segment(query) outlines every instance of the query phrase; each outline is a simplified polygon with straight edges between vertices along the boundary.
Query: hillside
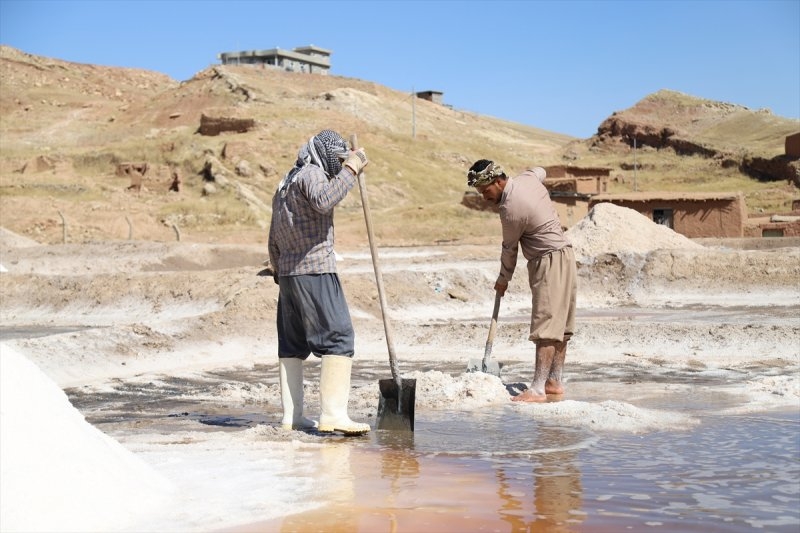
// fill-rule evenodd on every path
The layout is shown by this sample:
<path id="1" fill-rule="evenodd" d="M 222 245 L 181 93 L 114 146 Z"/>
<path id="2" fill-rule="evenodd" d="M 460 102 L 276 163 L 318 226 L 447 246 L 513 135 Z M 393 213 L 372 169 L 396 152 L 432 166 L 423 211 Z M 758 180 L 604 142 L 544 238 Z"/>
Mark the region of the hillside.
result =
<path id="1" fill-rule="evenodd" d="M 640 147 L 673 152 L 681 156 L 699 156 L 716 161 L 723 167 L 736 167 L 745 174 L 762 181 L 792 181 L 800 187 L 800 161 L 785 155 L 784 137 L 797 132 L 800 124 L 774 115 L 766 108 L 754 111 L 742 106 L 696 98 L 673 91 L 662 90 L 644 99 L 631 108 L 612 115 L 600 125 L 596 138 L 602 143 L 621 142 L 631 147 L 634 137 Z"/>
<path id="2" fill-rule="evenodd" d="M 328 126 L 346 135 L 357 133 L 371 160 L 366 174 L 379 243 L 405 245 L 443 242 L 494 243 L 498 234 L 496 215 L 469 210 L 461 205 L 466 170 L 474 160 L 485 157 L 501 161 L 508 170 L 517 171 L 531 164 L 550 165 L 606 166 L 612 169 L 612 192 L 639 190 L 743 190 L 751 211 L 787 212 L 799 189 L 783 176 L 754 176 L 746 161 L 771 160 L 782 154 L 785 135 L 800 130 L 799 122 L 733 105 L 709 102 L 666 90 L 647 97 L 631 109 L 614 113 L 591 139 L 578 139 L 428 102 L 372 82 L 336 76 L 318 76 L 240 66 L 213 66 L 180 83 L 162 74 L 135 69 L 100 67 L 35 56 L 4 46 L 0 48 L 0 225 L 40 242 L 85 242 L 128 238 L 165 241 L 265 243 L 272 190 L 293 162 L 299 145 L 310 135 Z M 366 238 L 358 193 L 350 195 L 337 213 L 337 240 L 343 245 L 364 243 Z M 630 142 L 631 132 L 668 132 L 685 144 L 705 149 L 688 151 L 652 142 L 653 136 L 638 135 L 635 155 Z M 128 190 L 132 177 L 121 171 L 123 162 L 146 167 L 141 190 Z M 239 131 L 209 135 L 205 125 L 245 124 Z M 180 173 L 181 192 L 169 192 L 173 171 Z"/>

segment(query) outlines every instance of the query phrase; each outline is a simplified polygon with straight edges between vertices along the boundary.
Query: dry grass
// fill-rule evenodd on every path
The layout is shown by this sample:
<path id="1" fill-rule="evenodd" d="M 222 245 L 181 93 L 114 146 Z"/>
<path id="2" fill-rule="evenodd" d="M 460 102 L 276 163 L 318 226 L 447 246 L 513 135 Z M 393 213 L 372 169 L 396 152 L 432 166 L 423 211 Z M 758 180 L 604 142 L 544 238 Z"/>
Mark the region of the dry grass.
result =
<path id="1" fill-rule="evenodd" d="M 69 213 L 88 238 L 98 240 L 108 237 L 98 219 L 127 217 L 150 218 L 155 238 L 164 238 L 163 229 L 173 222 L 187 228 L 191 240 L 264 239 L 269 212 L 256 212 L 235 190 L 245 186 L 267 207 L 279 178 L 292 166 L 299 145 L 318 130 L 331 127 L 344 134 L 357 133 L 371 160 L 366 172 L 377 237 L 384 243 L 482 242 L 498 237 L 497 215 L 474 212 L 460 205 L 468 167 L 477 159 L 488 158 L 501 162 L 510 173 L 535 165 L 567 164 L 611 168 L 611 192 L 641 191 L 744 191 L 751 212 L 786 212 L 798 190 L 785 183 L 760 183 L 709 158 L 679 156 L 670 150 L 637 149 L 637 170 L 633 176 L 633 152 L 628 146 L 597 144 L 594 139 L 582 140 L 418 100 L 413 109 L 409 94 L 364 81 L 334 76 L 314 76 L 243 67 L 211 68 L 180 85 L 156 73 L 126 69 L 91 69 L 86 66 L 27 56 L 2 46 L 0 50 L 0 140 L 0 225 L 48 242 L 59 242 L 58 228 L 42 222 L 42 217 L 51 217 L 54 205 Z M 684 119 L 680 130 L 706 145 L 716 145 L 730 151 L 770 157 L 782 149 L 785 133 L 800 129 L 798 122 L 662 90 L 625 113 L 654 120 L 676 114 Z M 356 189 L 337 211 L 337 238 L 347 242 L 366 242 L 359 196 Z M 196 133 L 201 114 L 255 118 L 257 128 L 247 133 L 205 137 Z M 137 194 L 127 190 L 129 179 L 114 175 L 117 163 L 144 160 L 152 167 L 145 180 L 146 190 Z M 229 183 L 212 196 L 204 196 L 201 171 L 210 157 L 223 164 Z M 180 170 L 184 187 L 179 195 L 167 192 L 171 167 Z M 59 161 L 55 169 L 33 172 L 31 162 L 42 155 Z M 236 169 L 243 159 L 252 172 L 238 175 Z M 31 227 L 44 228 L 34 236 Z M 62 83 L 65 74 L 74 82 Z"/>

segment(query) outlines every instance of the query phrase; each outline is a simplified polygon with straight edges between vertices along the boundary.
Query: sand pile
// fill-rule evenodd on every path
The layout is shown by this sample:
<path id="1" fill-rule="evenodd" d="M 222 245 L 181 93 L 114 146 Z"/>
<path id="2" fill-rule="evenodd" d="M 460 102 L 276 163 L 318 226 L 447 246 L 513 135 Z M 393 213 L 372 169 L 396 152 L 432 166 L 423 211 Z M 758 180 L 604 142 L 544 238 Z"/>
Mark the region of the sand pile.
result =
<path id="1" fill-rule="evenodd" d="M 578 261 L 608 253 L 614 254 L 629 253 L 646 254 L 654 250 L 667 249 L 699 249 L 704 247 L 663 225 L 657 224 L 635 210 L 606 203 L 599 203 L 584 218 L 566 232 L 567 237 L 573 245 Z"/>

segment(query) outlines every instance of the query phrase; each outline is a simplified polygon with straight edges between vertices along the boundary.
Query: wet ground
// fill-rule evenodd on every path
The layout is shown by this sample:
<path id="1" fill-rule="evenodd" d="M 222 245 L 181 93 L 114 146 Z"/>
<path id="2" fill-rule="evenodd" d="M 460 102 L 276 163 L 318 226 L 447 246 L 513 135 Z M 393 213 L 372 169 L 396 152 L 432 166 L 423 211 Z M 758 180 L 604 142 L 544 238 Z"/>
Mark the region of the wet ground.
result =
<path id="1" fill-rule="evenodd" d="M 348 466 L 340 478 L 346 498 L 315 511 L 230 531 L 562 531 L 635 531 L 652 530 L 694 532 L 797 531 L 800 524 L 798 513 L 798 413 L 775 413 L 753 417 L 709 417 L 692 432 L 657 432 L 643 436 L 594 434 L 590 431 L 551 426 L 546 422 L 513 426 L 521 421 L 509 420 L 508 413 L 486 413 L 464 424 L 459 414 L 442 412 L 421 422 L 411 443 L 404 437 L 375 433 L 349 457 Z"/>
<path id="2" fill-rule="evenodd" d="M 228 486 L 229 498 L 208 503 L 207 519 L 224 516 L 243 525 L 233 528 L 207 525 L 205 516 L 180 517 L 157 523 L 161 531 L 299 532 L 556 531 L 594 532 L 654 530 L 692 532 L 800 531 L 800 404 L 753 405 L 753 381 L 800 379 L 796 363 L 762 357 L 750 365 L 706 365 L 701 353 L 682 366 L 670 365 L 670 357 L 633 357 L 607 365 L 570 360 L 566 372 L 567 393 L 559 404 L 573 410 L 560 418 L 538 409 L 509 402 L 467 409 L 417 407 L 414 432 L 375 431 L 358 438 L 281 431 L 276 363 L 176 375 L 152 374 L 66 390 L 70 400 L 91 423 L 174 477 L 180 465 L 201 458 L 197 483 Z M 580 321 L 682 324 L 778 325 L 797 320 L 799 306 L 719 306 L 701 304 L 676 307 L 579 309 Z M 300 505 L 274 513 L 269 495 L 258 502 L 239 503 L 242 488 L 275 481 L 275 473 L 304 482 L 290 484 Z M 386 362 L 356 361 L 352 387 L 374 386 L 377 404 L 377 381 L 390 376 Z M 510 395 L 531 381 L 531 361 L 503 365 L 502 378 Z M 459 362 L 414 361 L 414 371 L 437 370 L 453 376 L 463 375 L 470 358 L 482 356 L 482 345 Z M 81 330 L 77 326 L 54 329 L 0 327 L 0 341 Z M 264 467 L 264 452 L 276 442 L 296 446 L 294 455 Z M 524 329 L 528 316 L 508 313 L 499 324 Z M 654 413 L 656 422 L 637 427 L 638 409 Z M 319 364 L 306 367 L 306 382 L 318 383 Z M 606 403 L 613 402 L 615 424 L 604 423 Z M 352 416 L 375 426 L 375 411 Z M 675 423 L 670 414 L 682 415 L 692 423 Z M 192 496 L 204 500 L 215 493 L 201 492 Z M 780 388 L 767 388 L 767 396 L 782 392 Z M 269 517 L 301 511 L 280 519 Z"/>
<path id="3" fill-rule="evenodd" d="M 368 436 L 352 438 L 305 435 L 305 439 L 336 445 L 310 451 L 309 464 L 317 464 L 327 473 L 326 491 L 314 491 L 318 508 L 286 518 L 234 528 L 230 531 L 591 531 L 645 530 L 680 531 L 798 531 L 800 524 L 800 408 L 782 409 L 756 414 L 735 414 L 735 407 L 746 402 L 736 385 L 753 378 L 753 373 L 780 375 L 797 369 L 686 370 L 646 368 L 634 364 L 609 367 L 575 365 L 570 368 L 568 399 L 595 405 L 610 399 L 635 404 L 637 408 L 678 412 L 691 416 L 697 423 L 687 428 L 666 427 L 641 433 L 592 428 L 591 424 L 566 424 L 531 416 L 514 403 L 468 411 L 417 409 L 415 432 L 372 431 Z M 213 398 L 213 392 L 224 384 L 241 391 L 264 384 L 276 384 L 277 372 L 275 364 L 204 373 L 191 378 L 152 376 L 153 380 L 118 381 L 108 390 L 68 389 L 70 400 L 93 424 L 124 443 L 127 435 L 197 432 L 242 432 L 249 428 L 279 425 L 279 406 Z M 373 382 L 386 377 L 385 365 L 361 363 L 353 385 Z M 530 380 L 522 365 L 503 367 L 504 382 L 510 385 Z M 463 365 L 432 362 L 427 366 L 455 375 L 465 372 Z M 305 379 L 318 379 L 313 367 Z"/>

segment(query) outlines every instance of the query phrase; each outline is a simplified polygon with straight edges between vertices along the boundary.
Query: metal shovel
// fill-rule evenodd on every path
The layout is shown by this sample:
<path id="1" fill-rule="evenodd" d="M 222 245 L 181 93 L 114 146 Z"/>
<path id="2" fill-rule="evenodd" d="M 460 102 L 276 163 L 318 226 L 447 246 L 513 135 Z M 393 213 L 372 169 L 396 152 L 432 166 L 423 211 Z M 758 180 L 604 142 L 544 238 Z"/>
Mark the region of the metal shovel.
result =
<path id="1" fill-rule="evenodd" d="M 380 397 L 377 415 L 376 429 L 414 431 L 414 416 L 416 379 L 402 379 L 399 372 L 392 337 L 392 332 L 386 310 L 387 306 L 378 254 L 375 242 L 370 212 L 364 171 L 358 175 L 358 180 L 370 248 L 375 275 L 389 356 L 392 379 L 385 379 L 379 380 Z M 351 139 L 352 150 L 358 147 L 356 134 L 352 134 Z"/>
<path id="2" fill-rule="evenodd" d="M 499 292 L 496 292 L 494 305 L 489 332 L 485 347 L 483 359 L 471 359 L 468 364 L 467 372 L 477 372 L 479 371 L 497 376 L 499 379 L 501 366 L 495 361 L 490 360 L 494 338 L 496 331 L 500 304 L 502 296 Z"/>

